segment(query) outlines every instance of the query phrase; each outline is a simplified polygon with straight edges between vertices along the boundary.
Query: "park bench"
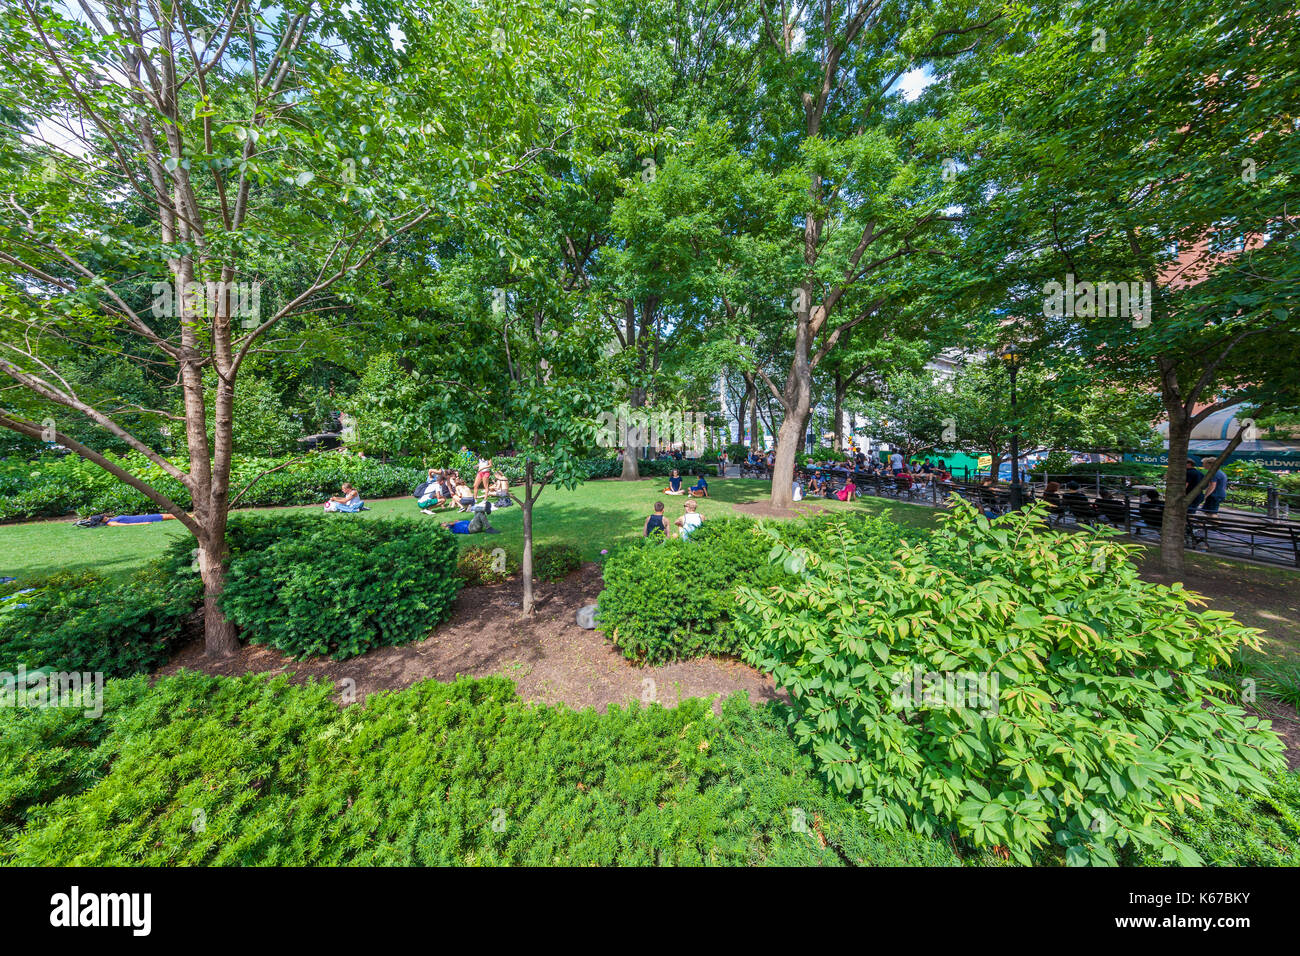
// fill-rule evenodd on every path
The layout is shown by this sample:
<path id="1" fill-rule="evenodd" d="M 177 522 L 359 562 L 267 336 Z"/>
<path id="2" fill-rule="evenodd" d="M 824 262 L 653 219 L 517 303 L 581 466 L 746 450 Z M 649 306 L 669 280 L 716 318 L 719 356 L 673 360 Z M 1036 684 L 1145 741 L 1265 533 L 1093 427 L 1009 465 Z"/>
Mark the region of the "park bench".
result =
<path id="1" fill-rule="evenodd" d="M 1300 526 L 1270 522 L 1266 520 L 1235 515 L 1201 514 L 1195 513 L 1189 516 L 1187 534 L 1192 547 L 1206 552 L 1219 551 L 1231 553 L 1227 549 L 1246 549 L 1252 559 L 1259 553 L 1269 557 L 1288 559 L 1300 568 Z"/>

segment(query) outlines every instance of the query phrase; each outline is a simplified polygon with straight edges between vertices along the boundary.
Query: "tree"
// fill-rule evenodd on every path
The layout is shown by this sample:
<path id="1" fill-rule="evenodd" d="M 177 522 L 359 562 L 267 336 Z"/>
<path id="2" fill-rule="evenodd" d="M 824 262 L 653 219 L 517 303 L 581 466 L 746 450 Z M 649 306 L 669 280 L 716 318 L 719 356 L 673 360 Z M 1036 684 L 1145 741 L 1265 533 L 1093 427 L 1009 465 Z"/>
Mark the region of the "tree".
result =
<path id="1" fill-rule="evenodd" d="M 21 117 L 42 117 L 0 141 L 5 216 L 0 227 L 0 371 L 41 399 L 92 421 L 188 487 L 194 506 L 188 512 L 153 486 L 56 426 L 56 440 L 104 468 L 179 519 L 198 541 L 205 607 L 205 641 L 208 654 L 233 653 L 237 636 L 217 604 L 224 583 L 235 404 L 240 371 L 291 315 L 318 326 L 390 244 L 427 225 L 448 224 L 487 200 L 496 184 L 527 169 L 577 127 L 607 122 L 599 37 L 581 16 L 562 16 L 538 2 L 462 4 L 432 0 L 394 9 L 371 3 L 347 8 L 237 0 L 224 9 L 187 0 L 143 7 L 114 0 L 84 7 L 83 18 L 21 0 L 1 13 L 5 104 Z M 178 381 L 183 395 L 186 462 L 172 460 L 128 429 L 121 415 L 87 400 L 57 369 L 86 348 L 146 361 Z M 261 290 L 260 276 L 289 254 L 312 265 L 302 284 Z M 7 406 L 0 409 L 0 425 L 36 438 L 42 425 Z M 210 400 L 203 379 L 215 372 L 215 391 Z"/>
<path id="2" fill-rule="evenodd" d="M 787 21 L 788 4 L 764 2 L 761 9 L 766 52 L 764 119 L 774 127 L 769 146 L 783 166 L 800 170 L 803 182 L 801 265 L 791 289 L 794 311 L 792 354 L 783 385 L 765 381 L 784 412 L 778 438 L 771 503 L 779 508 L 790 506 L 793 470 L 810 411 L 813 372 L 849 328 L 879 321 L 880 308 L 904 293 L 895 280 L 897 267 L 911 257 L 942 254 L 931 240 L 953 218 L 936 151 L 942 142 L 942 123 L 902 104 L 894 84 L 906 72 L 936 57 L 963 55 L 986 26 L 973 3 L 875 2 L 824 0 L 797 8 L 796 22 Z"/>
<path id="3" fill-rule="evenodd" d="M 1293 73 L 1295 6 L 1279 0 L 1245 0 L 1227 17 L 1219 0 L 1138 3 L 1060 2 L 1008 9 L 996 50 L 955 80 L 973 120 L 961 183 L 971 258 L 983 264 L 983 277 L 972 281 L 1002 315 L 1016 320 L 1006 333 L 1053 361 L 1084 365 L 1115 389 L 1158 395 L 1169 426 L 1169 461 L 1160 555 L 1166 572 L 1182 574 L 1187 506 L 1200 490 L 1183 485 L 1191 430 L 1213 412 L 1243 402 L 1262 418 L 1300 405 L 1300 376 L 1291 358 L 1300 344 L 1300 269 L 1294 215 L 1300 204 L 1300 139 L 1294 135 L 1300 97 L 1285 77 Z M 1240 429 L 1219 462 L 1245 437 Z"/>

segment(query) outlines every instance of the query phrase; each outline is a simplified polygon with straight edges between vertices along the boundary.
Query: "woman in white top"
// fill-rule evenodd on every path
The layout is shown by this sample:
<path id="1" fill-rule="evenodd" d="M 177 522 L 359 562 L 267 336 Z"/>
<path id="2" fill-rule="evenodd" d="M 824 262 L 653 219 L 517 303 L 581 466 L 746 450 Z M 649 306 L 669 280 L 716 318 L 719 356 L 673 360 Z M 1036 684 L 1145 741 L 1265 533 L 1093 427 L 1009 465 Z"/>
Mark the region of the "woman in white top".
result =
<path id="1" fill-rule="evenodd" d="M 689 500 L 684 503 L 685 512 L 675 523 L 680 530 L 680 536 L 683 540 L 689 537 L 691 533 L 703 523 L 703 517 L 696 512 L 697 505 L 694 500 Z"/>

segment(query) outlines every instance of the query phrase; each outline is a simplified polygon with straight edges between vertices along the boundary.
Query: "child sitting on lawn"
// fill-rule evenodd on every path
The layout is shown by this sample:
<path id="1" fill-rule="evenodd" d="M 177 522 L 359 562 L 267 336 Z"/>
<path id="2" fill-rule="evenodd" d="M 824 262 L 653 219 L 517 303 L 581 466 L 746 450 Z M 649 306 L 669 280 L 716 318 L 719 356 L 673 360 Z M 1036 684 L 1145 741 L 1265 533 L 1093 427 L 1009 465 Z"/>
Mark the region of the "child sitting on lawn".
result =
<path id="1" fill-rule="evenodd" d="M 703 516 L 696 513 L 697 506 L 695 500 L 688 500 L 684 504 L 685 514 L 674 523 L 680 529 L 680 536 L 684 541 L 696 529 L 700 527 L 703 522 Z"/>
<path id="2" fill-rule="evenodd" d="M 654 513 L 647 517 L 643 530 L 643 537 L 648 537 L 652 534 L 657 534 L 665 538 L 669 537 L 669 531 L 664 519 L 664 504 L 657 501 L 654 505 Z"/>
<path id="3" fill-rule="evenodd" d="M 350 483 L 343 482 L 340 495 L 330 497 L 324 504 L 323 510 L 327 512 L 354 513 L 363 510 L 364 504 L 359 494 Z"/>

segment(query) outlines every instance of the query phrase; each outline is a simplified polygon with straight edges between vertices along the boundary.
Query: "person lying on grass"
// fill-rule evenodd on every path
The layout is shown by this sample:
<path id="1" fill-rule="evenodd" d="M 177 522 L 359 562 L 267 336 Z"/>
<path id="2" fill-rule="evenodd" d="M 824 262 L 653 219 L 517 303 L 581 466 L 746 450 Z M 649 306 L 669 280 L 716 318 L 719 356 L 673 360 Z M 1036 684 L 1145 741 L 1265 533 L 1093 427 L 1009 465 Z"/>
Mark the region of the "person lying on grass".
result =
<path id="1" fill-rule="evenodd" d="M 330 497 L 324 504 L 323 510 L 327 512 L 352 513 L 359 512 L 365 505 L 356 489 L 349 482 L 343 482 L 340 495 Z"/>
<path id="2" fill-rule="evenodd" d="M 170 514 L 145 514 L 143 515 L 129 515 L 110 517 L 103 523 L 107 526 L 125 526 L 152 523 L 168 520 L 175 520 L 177 516 Z"/>
<path id="3" fill-rule="evenodd" d="M 647 517 L 643 529 L 643 537 L 650 537 L 653 533 L 665 538 L 671 537 L 665 521 L 664 512 L 665 507 L 663 502 L 655 502 L 654 507 L 654 513 Z"/>

